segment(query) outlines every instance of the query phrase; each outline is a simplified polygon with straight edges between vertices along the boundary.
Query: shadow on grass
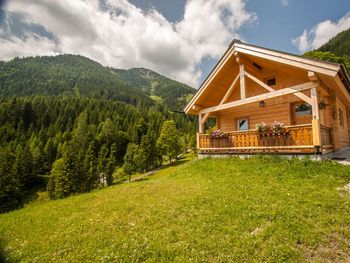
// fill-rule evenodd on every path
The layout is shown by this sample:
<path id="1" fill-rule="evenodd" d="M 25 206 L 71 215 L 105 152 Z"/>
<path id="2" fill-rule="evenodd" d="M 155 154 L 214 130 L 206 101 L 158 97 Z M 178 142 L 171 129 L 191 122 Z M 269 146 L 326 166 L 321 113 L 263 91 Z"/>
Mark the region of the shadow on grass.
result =
<path id="1" fill-rule="evenodd" d="M 168 165 L 163 165 L 153 170 L 142 174 L 136 177 L 132 177 L 130 182 L 128 179 L 121 180 L 114 184 L 125 183 L 136 182 L 145 181 L 149 179 L 149 177 L 150 177 L 157 173 L 157 172 L 170 167 L 176 167 L 184 164 L 190 161 L 191 159 L 186 158 L 182 158 L 172 163 L 166 164 Z"/>
<path id="2" fill-rule="evenodd" d="M 15 261 L 10 261 L 6 258 L 5 254 L 4 243 L 0 238 L 0 261 L 1 263 L 4 262 L 4 263 L 7 262 L 13 262 Z"/>
<path id="3" fill-rule="evenodd" d="M 186 163 L 190 161 L 189 159 L 182 159 L 178 160 L 172 163 L 161 167 L 161 169 L 163 169 L 167 167 L 174 167 L 185 164 Z"/>
<path id="4" fill-rule="evenodd" d="M 25 205 L 33 202 L 39 198 L 39 192 L 46 191 L 46 187 L 48 182 L 48 177 L 46 176 L 37 176 L 34 181 L 33 184 L 28 186 L 28 189 L 24 196 L 22 201 L 23 205 Z"/>

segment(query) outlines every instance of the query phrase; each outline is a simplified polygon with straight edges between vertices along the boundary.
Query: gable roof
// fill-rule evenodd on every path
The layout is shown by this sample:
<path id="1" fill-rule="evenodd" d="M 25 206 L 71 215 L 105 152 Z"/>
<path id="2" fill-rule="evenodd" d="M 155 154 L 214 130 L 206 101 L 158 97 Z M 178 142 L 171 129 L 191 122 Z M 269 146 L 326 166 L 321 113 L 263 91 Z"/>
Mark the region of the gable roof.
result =
<path id="1" fill-rule="evenodd" d="M 341 80 L 349 93 L 350 93 L 350 79 L 346 69 L 345 69 L 344 65 L 332 62 L 324 61 L 316 59 L 303 57 L 301 56 L 289 53 L 261 47 L 255 45 L 243 43 L 243 42 L 234 39 L 230 44 L 228 48 L 216 65 L 204 81 L 184 110 L 186 114 L 189 112 L 197 100 L 203 93 L 211 82 L 213 78 L 227 61 L 231 57 L 233 56 L 235 52 L 243 54 L 250 55 L 288 65 L 299 68 L 330 76 L 331 77 L 335 77 L 339 74 Z"/>

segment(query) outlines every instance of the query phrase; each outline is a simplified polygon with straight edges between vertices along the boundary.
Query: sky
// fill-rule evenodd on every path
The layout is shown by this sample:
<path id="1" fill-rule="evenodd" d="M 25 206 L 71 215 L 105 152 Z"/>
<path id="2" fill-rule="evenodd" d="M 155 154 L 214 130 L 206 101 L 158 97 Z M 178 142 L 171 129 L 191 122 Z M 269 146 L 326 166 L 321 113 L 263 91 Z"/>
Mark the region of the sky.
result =
<path id="1" fill-rule="evenodd" d="M 306 51 L 316 49 L 338 33 L 350 27 L 350 0 L 174 0 L 19 0 L 0 0 L 0 60 L 9 60 L 15 57 L 43 55 L 54 55 L 66 53 L 86 56 L 106 66 L 127 69 L 135 67 L 142 67 L 150 69 L 196 88 L 198 88 L 228 47 L 232 39 L 239 39 L 244 42 L 292 53 L 301 54 Z"/>

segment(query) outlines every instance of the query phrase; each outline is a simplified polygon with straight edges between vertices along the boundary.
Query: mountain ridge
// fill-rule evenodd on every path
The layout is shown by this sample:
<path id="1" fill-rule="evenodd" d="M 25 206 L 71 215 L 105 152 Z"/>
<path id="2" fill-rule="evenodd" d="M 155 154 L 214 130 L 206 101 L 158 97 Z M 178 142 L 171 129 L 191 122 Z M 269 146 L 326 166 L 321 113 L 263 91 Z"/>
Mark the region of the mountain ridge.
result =
<path id="1" fill-rule="evenodd" d="M 172 110 L 181 109 L 184 105 L 195 92 L 195 89 L 177 81 L 171 79 L 151 70 L 143 68 L 135 68 L 127 70 L 107 67 L 85 56 L 68 54 L 63 54 L 54 56 L 42 56 L 18 58 L 17 57 L 9 61 L 0 61 L 0 96 L 4 97 L 23 96 L 39 96 L 72 95 L 117 100 L 134 105 L 138 103 L 146 105 L 152 105 L 155 103 L 163 103 Z M 157 85 L 157 92 L 150 91 Z M 159 97 L 158 101 L 155 97 Z"/>

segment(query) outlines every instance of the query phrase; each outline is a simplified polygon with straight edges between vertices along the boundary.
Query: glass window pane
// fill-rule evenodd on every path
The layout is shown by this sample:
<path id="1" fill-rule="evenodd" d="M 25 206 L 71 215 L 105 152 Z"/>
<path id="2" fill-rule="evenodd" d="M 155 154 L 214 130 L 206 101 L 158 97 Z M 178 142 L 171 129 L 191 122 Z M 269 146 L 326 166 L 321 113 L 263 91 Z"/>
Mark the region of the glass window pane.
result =
<path id="1" fill-rule="evenodd" d="M 298 115 L 305 115 L 312 114 L 312 109 L 311 105 L 304 103 L 306 104 L 299 104 L 295 105 L 295 114 Z"/>
<path id="2" fill-rule="evenodd" d="M 246 119 L 241 119 L 243 120 L 239 120 L 238 123 L 238 127 L 239 131 L 241 131 L 248 130 L 249 126 L 248 128 L 248 120 Z"/>

